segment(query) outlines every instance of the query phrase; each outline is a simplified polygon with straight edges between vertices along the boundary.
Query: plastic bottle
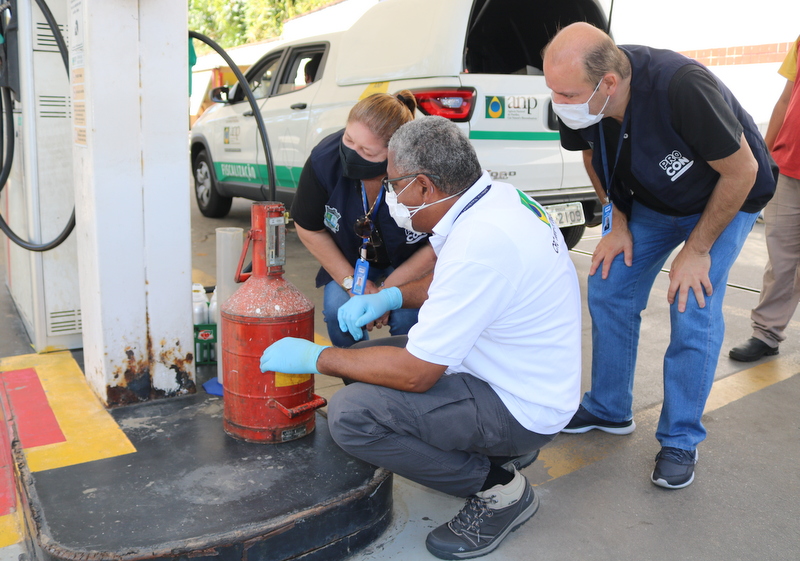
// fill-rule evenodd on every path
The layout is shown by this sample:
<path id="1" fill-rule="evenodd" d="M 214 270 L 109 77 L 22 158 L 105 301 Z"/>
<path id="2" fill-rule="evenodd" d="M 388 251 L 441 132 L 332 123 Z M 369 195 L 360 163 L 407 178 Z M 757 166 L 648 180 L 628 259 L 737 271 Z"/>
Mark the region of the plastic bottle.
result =
<path id="1" fill-rule="evenodd" d="M 198 283 L 193 283 L 192 288 L 192 299 L 193 321 L 194 325 L 204 324 L 208 324 L 208 300 L 203 285 Z"/>
<path id="2" fill-rule="evenodd" d="M 217 291 L 216 286 L 213 292 L 209 303 L 208 316 L 208 323 L 213 324 L 218 324 L 218 310 L 217 295 Z"/>

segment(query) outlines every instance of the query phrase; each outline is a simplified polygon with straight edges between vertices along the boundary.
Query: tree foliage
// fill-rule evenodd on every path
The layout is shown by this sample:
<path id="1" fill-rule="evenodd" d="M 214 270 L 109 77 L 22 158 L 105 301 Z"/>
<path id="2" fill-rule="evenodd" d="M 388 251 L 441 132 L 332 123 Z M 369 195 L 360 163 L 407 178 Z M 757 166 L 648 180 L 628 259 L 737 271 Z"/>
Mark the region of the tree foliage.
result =
<path id="1" fill-rule="evenodd" d="M 189 0 L 189 29 L 207 35 L 226 48 L 250 42 L 259 41 L 279 36 L 285 20 L 332 3 L 332 0 Z"/>

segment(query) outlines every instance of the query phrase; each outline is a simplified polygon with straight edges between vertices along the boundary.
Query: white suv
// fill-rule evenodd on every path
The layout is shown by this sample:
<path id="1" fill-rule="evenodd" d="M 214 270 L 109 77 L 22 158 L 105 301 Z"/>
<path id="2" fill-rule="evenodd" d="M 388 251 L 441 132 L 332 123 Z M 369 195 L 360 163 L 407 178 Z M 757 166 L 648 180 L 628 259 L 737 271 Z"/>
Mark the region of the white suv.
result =
<path id="1" fill-rule="evenodd" d="M 605 27 L 605 13 L 595 0 L 384 0 L 371 8 L 347 31 L 278 44 L 249 69 L 246 76 L 265 121 L 276 172 L 276 197 L 289 206 L 302 169 L 311 149 L 325 136 L 344 127 L 348 111 L 360 98 L 375 92 L 397 92 L 406 88 L 414 92 L 421 114 L 444 116 L 460 124 L 475 146 L 480 162 L 494 178 L 510 182 L 547 207 L 571 248 L 580 240 L 585 226 L 599 223 L 599 205 L 584 168 L 581 154 L 563 150 L 542 71 L 541 50 L 558 29 L 580 19 Z M 269 193 L 265 155 L 251 108 L 239 86 L 216 88 L 211 97 L 218 102 L 197 120 L 191 133 L 191 153 L 197 202 L 204 216 L 225 217 L 235 196 L 267 201 Z"/>

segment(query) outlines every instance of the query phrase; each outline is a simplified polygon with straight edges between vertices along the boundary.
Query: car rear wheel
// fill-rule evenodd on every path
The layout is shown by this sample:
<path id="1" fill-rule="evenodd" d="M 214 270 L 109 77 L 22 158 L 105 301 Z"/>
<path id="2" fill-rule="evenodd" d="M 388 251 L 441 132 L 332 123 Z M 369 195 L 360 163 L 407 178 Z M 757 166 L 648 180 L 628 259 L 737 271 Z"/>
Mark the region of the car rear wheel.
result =
<path id="1" fill-rule="evenodd" d="M 225 216 L 229 213 L 232 203 L 232 198 L 223 196 L 219 194 L 214 178 L 212 168 L 212 163 L 205 150 L 201 150 L 194 159 L 193 168 L 193 172 L 195 184 L 195 192 L 198 208 L 204 216 L 214 218 L 220 218 Z"/>
<path id="2" fill-rule="evenodd" d="M 578 243 L 581 239 L 584 233 L 585 229 L 585 225 L 578 225 L 562 228 L 560 229 L 565 240 L 567 246 L 570 250 L 574 248 Z"/>

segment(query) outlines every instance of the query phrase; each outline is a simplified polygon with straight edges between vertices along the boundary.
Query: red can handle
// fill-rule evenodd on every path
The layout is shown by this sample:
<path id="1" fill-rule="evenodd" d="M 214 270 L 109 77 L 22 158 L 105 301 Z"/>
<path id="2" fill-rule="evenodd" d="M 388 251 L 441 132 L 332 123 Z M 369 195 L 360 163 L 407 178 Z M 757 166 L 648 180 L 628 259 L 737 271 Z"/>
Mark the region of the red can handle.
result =
<path id="1" fill-rule="evenodd" d="M 286 407 L 276 400 L 274 398 L 269 401 L 270 405 L 274 405 L 288 417 L 293 418 L 296 416 L 324 406 L 327 404 L 327 400 L 320 396 L 313 394 L 313 399 L 310 401 L 295 407 L 291 408 Z"/>
<path id="2" fill-rule="evenodd" d="M 241 283 L 247 280 L 251 275 L 251 273 L 241 273 L 242 269 L 246 255 L 247 255 L 248 248 L 253 237 L 253 232 L 254 231 L 250 230 L 244 243 L 243 249 L 239 261 L 234 279 L 236 283 Z"/>

